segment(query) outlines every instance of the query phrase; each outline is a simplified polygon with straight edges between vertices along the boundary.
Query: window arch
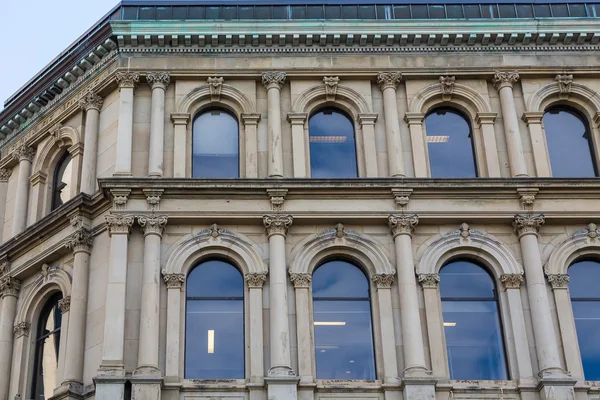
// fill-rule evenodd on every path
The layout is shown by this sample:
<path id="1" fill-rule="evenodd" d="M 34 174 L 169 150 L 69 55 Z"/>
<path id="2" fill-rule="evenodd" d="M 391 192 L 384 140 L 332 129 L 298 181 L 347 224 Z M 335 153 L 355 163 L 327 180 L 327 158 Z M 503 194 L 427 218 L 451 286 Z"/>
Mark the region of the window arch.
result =
<path id="1" fill-rule="evenodd" d="M 72 198 L 72 185 L 77 184 L 72 181 L 73 176 L 72 171 L 73 163 L 72 157 L 67 151 L 63 156 L 58 163 L 54 171 L 51 209 L 54 210 Z"/>
<path id="2" fill-rule="evenodd" d="M 32 384 L 32 398 L 40 400 L 48 399 L 53 396 L 54 389 L 60 384 L 57 379 L 60 337 L 62 314 L 59 306 L 59 302 L 62 298 L 62 294 L 56 293 L 50 297 L 43 307 L 38 319 L 37 324 L 35 340 L 34 370 Z"/>
<path id="3" fill-rule="evenodd" d="M 473 141 L 473 134 L 469 120 L 456 110 L 449 108 L 436 108 L 425 117 L 425 126 L 430 165 L 431 177 L 438 178 L 472 178 L 478 176 Z"/>
<path id="4" fill-rule="evenodd" d="M 237 119 L 228 111 L 213 108 L 202 112 L 196 116 L 193 122 L 192 155 L 192 177 L 199 178 L 239 178 L 240 174 L 239 149 L 239 125 Z"/>
<path id="5" fill-rule="evenodd" d="M 451 379 L 460 380 L 506 380 L 508 376 L 501 323 L 499 314 L 498 295 L 493 279 L 486 270 L 479 265 L 467 260 L 458 260 L 446 264 L 440 271 L 440 288 L 444 326 L 450 373 Z"/>
<path id="6" fill-rule="evenodd" d="M 597 288 L 597 283 L 600 278 L 600 262 L 593 260 L 580 260 L 573 263 L 568 270 L 569 280 L 569 289 L 573 310 L 580 352 L 584 371 L 585 380 L 600 380 L 600 344 L 597 336 L 600 329 L 600 295 Z"/>
<path id="7" fill-rule="evenodd" d="M 547 109 L 543 117 L 543 121 L 551 168 L 553 177 L 597 177 L 598 173 L 593 155 L 591 133 L 587 120 L 577 111 L 572 108 L 563 106 L 554 106 Z"/>
<path id="8" fill-rule="evenodd" d="M 335 108 L 325 108 L 313 114 L 309 120 L 309 145 L 311 176 L 315 178 L 353 178 L 358 177 L 357 157 L 356 150 L 354 125 L 351 118 L 345 113 Z"/>
<path id="9" fill-rule="evenodd" d="M 312 279 L 312 284 L 316 370 L 317 379 L 337 379 L 372 380 L 376 378 L 373 338 L 369 281 L 361 269 L 349 262 L 337 260 L 324 263 L 315 270 Z"/>
<path id="10" fill-rule="evenodd" d="M 186 286 L 185 363 L 185 379 L 243 379 L 245 375 L 244 350 L 244 283 L 242 274 L 235 266 L 226 261 L 220 260 L 209 260 L 199 264 L 188 275 Z"/>

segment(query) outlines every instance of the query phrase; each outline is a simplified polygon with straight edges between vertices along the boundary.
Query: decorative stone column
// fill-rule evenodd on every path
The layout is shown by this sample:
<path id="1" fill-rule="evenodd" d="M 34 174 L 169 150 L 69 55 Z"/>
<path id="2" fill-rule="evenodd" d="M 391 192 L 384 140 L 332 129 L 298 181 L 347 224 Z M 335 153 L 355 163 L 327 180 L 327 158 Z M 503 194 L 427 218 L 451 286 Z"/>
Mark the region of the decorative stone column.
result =
<path id="1" fill-rule="evenodd" d="M 29 361 L 27 357 L 23 357 L 30 341 L 31 325 L 28 321 L 16 322 L 13 328 L 13 355 L 11 368 L 14 373 L 11 373 L 11 379 L 8 399 L 17 399 L 16 394 L 20 392 L 25 379 L 25 374 L 21 373 L 23 364 Z M 59 362 L 57 374 L 59 377 L 61 370 L 61 359 L 59 354 Z M 61 323 L 65 323 L 64 318 Z"/>
<path id="2" fill-rule="evenodd" d="M 9 387 L 11 371 L 11 364 L 13 348 L 13 337 L 14 321 L 16 313 L 16 308 L 18 295 L 21 285 L 20 281 L 10 276 L 5 276 L 0 281 L 0 294 L 2 299 L 2 303 L 0 315 L 0 399 L 8 399 L 9 393 Z"/>
<path id="3" fill-rule="evenodd" d="M 118 126 L 116 147 L 115 176 L 132 176 L 132 151 L 133 129 L 133 112 L 134 90 L 139 81 L 139 73 L 135 72 L 119 72 L 116 76 L 117 83 L 119 84 L 120 93 Z"/>
<path id="4" fill-rule="evenodd" d="M 7 190 L 8 185 L 8 181 L 12 173 L 12 169 L 6 169 L 2 168 L 0 171 L 0 224 L 1 228 L 0 231 L 0 243 L 4 242 L 3 237 L 4 228 L 3 230 L 6 210 Z"/>
<path id="5" fill-rule="evenodd" d="M 190 115 L 186 113 L 171 113 L 171 119 L 174 125 L 173 141 L 173 173 L 175 178 L 182 178 L 187 176 L 186 171 L 187 159 L 191 160 L 191 151 L 189 157 L 187 150 L 187 142 L 186 138 L 187 134 L 187 126 L 190 119 Z"/>
<path id="6" fill-rule="evenodd" d="M 162 273 L 164 281 L 167 287 L 167 315 L 166 338 L 166 355 L 165 382 L 179 382 L 183 377 L 180 373 L 180 337 L 181 315 L 181 290 L 185 280 L 185 275 L 180 273 L 168 273 L 163 270 Z"/>
<path id="7" fill-rule="evenodd" d="M 294 178 L 304 178 L 308 177 L 307 168 L 307 155 L 306 142 L 305 125 L 307 118 L 307 113 L 288 113 L 287 118 L 291 125 L 292 137 L 293 159 L 293 170 Z"/>
<path id="8" fill-rule="evenodd" d="M 280 91 L 286 79 L 286 72 L 266 72 L 262 74 L 262 84 L 266 87 L 268 99 L 268 141 L 269 145 L 268 152 L 268 173 L 269 177 L 283 177 L 283 149 L 281 129 Z"/>
<path id="9" fill-rule="evenodd" d="M 29 197 L 30 177 L 32 161 L 35 155 L 35 150 L 32 148 L 25 145 L 22 145 L 12 153 L 14 159 L 19 162 L 19 168 L 17 186 L 15 198 L 15 206 L 14 210 L 12 232 L 14 237 L 25 230 L 27 225 L 27 212 L 29 201 Z"/>
<path id="10" fill-rule="evenodd" d="M 389 175 L 393 177 L 405 177 L 403 156 L 396 93 L 396 89 L 402 78 L 401 72 L 380 72 L 377 76 L 377 83 L 383 95 L 383 102 L 386 132 L 386 136 L 388 163 Z"/>
<path id="11" fill-rule="evenodd" d="M 248 287 L 249 293 L 250 333 L 250 382 L 251 388 L 264 389 L 263 331 L 263 317 L 262 319 L 263 306 L 262 297 L 263 291 L 262 289 L 267 277 L 267 272 L 262 273 L 249 273 L 245 275 L 245 281 Z M 253 393 L 251 390 L 251 398 Z"/>
<path id="12" fill-rule="evenodd" d="M 409 127 L 411 143 L 411 147 L 413 156 L 413 162 L 415 177 L 429 177 L 429 165 L 427 147 L 426 141 L 423 129 L 423 122 L 426 114 L 421 113 L 407 112 L 404 118 Z"/>
<path id="13" fill-rule="evenodd" d="M 480 112 L 476 114 L 476 119 L 475 121 L 479 126 L 481 133 L 485 163 L 487 173 L 487 177 L 501 177 L 500 163 L 498 157 L 498 151 L 494 127 L 494 123 L 498 113 L 490 113 Z"/>
<path id="14" fill-rule="evenodd" d="M 540 370 L 538 374 L 541 380 L 542 392 L 543 399 L 549 400 L 553 398 L 547 393 L 555 393 L 556 398 L 573 398 L 573 385 L 575 381 L 570 378 L 561 367 L 557 342 L 551 314 L 551 309 L 547 291 L 537 237 L 539 229 L 546 221 L 542 214 L 536 215 L 516 215 L 513 222 L 513 226 L 519 237 L 525 273 L 530 308 L 538 362 Z M 545 391 L 544 387 L 551 389 Z"/>
<path id="15" fill-rule="evenodd" d="M 99 119 L 100 113 L 103 103 L 103 99 L 90 89 L 80 100 L 80 106 L 86 113 L 84 140 L 84 147 L 81 175 L 81 192 L 91 195 L 96 191 L 97 177 L 97 157 L 98 149 Z"/>
<path id="16" fill-rule="evenodd" d="M 545 137 L 543 131 L 543 120 L 544 112 L 525 112 L 522 118 L 526 123 L 529 129 L 536 172 L 536 177 L 551 177 L 551 167 L 548 155 Z"/>
<path id="17" fill-rule="evenodd" d="M 149 177 L 163 177 L 164 142 L 165 106 L 165 92 L 170 83 L 170 74 L 167 72 L 161 72 L 159 73 L 147 73 L 147 80 L 152 90 L 151 111 L 150 142 L 149 152 L 148 173 Z"/>
<path id="18" fill-rule="evenodd" d="M 314 332 L 310 320 L 309 311 L 311 307 L 311 301 L 309 291 L 312 278 L 311 274 L 307 273 L 294 273 L 290 272 L 290 279 L 294 286 L 295 292 L 297 342 L 298 354 L 298 375 L 300 378 L 300 385 L 305 384 L 310 384 L 314 382 L 314 377 L 312 373 L 312 361 L 314 354 Z"/>
<path id="19" fill-rule="evenodd" d="M 510 169 L 513 177 L 527 177 L 528 175 L 522 146 L 521 137 L 514 99 L 513 92 L 513 84 L 519 80 L 519 76 L 518 71 L 506 72 L 496 71 L 492 81 L 499 93 L 503 117 L 504 131 L 506 139 Z"/>
<path id="20" fill-rule="evenodd" d="M 244 125 L 245 139 L 245 178 L 258 178 L 258 124 L 260 120 L 260 114 L 242 114 L 241 117 Z"/>
<path id="21" fill-rule="evenodd" d="M 358 120 L 361 126 L 362 134 L 362 144 L 364 157 L 365 171 L 366 177 L 378 177 L 377 156 L 377 152 L 375 142 L 375 125 L 378 115 L 375 113 L 364 113 L 358 115 Z"/>
<path id="22" fill-rule="evenodd" d="M 432 274 L 418 274 L 418 282 L 423 288 L 428 339 L 431 361 L 432 371 L 435 378 L 442 382 L 449 382 L 449 373 L 445 337 L 443 327 L 443 318 L 440 299 L 439 286 L 440 278 L 438 273 Z"/>

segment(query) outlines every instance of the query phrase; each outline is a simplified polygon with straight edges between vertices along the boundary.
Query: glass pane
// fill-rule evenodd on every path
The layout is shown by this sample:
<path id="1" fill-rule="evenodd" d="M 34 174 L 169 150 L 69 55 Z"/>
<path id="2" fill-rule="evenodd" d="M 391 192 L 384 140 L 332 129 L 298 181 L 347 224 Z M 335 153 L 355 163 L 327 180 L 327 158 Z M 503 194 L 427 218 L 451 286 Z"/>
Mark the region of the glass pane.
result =
<path id="1" fill-rule="evenodd" d="M 521 18 L 533 18 L 533 10 L 531 5 L 527 4 L 519 4 L 517 5 L 517 9 L 518 17 Z"/>
<path id="2" fill-rule="evenodd" d="M 328 19 L 341 19 L 341 9 L 339 5 L 326 5 L 325 8 L 325 17 Z"/>
<path id="3" fill-rule="evenodd" d="M 500 323 L 496 301 L 442 301 L 442 309 L 450 373 L 451 379 L 460 380 L 507 380 L 507 372 Z"/>
<path id="4" fill-rule="evenodd" d="M 323 6 L 308 5 L 307 8 L 307 15 L 308 19 L 323 19 L 324 15 L 324 13 Z"/>
<path id="5" fill-rule="evenodd" d="M 570 16 L 573 17 L 585 17 L 587 16 L 586 9 L 584 4 L 569 4 L 569 8 Z"/>
<path id="6" fill-rule="evenodd" d="M 313 305 L 314 311 L 314 326 L 317 379 L 350 379 L 371 380 L 375 379 L 375 373 L 370 304 L 369 300 L 359 301 L 335 301 L 315 300 Z"/>
<path id="7" fill-rule="evenodd" d="M 477 176 L 472 139 L 472 134 L 470 126 L 466 119 L 456 112 L 448 109 L 436 109 L 425 118 L 431 175 L 433 178 L 471 178 Z"/>
<path id="8" fill-rule="evenodd" d="M 534 7 L 535 18 L 546 18 L 551 17 L 550 9 L 550 5 L 539 4 L 535 4 Z"/>
<path id="9" fill-rule="evenodd" d="M 312 284 L 313 297 L 318 299 L 325 298 L 355 298 L 369 299 L 369 286 L 368 281 L 364 273 L 356 266 L 348 262 L 336 260 L 325 263 L 316 269 L 313 275 Z"/>
<path id="10" fill-rule="evenodd" d="M 446 13 L 445 6 L 443 5 L 430 5 L 429 8 L 430 18 L 435 19 L 445 19 L 446 17 Z"/>
<path id="11" fill-rule="evenodd" d="M 582 359 L 585 378 L 586 380 L 595 381 L 600 380 L 600 342 L 598 339 L 598 332 L 600 332 L 600 301 L 573 301 L 573 310 L 578 339 L 579 346 Z"/>
<path id="12" fill-rule="evenodd" d="M 230 114 L 221 110 L 211 110 L 201 114 L 194 120 L 193 127 L 193 171 L 192 176 L 199 178 L 239 178 L 239 133 L 237 120 Z"/>
<path id="13" fill-rule="evenodd" d="M 357 19 L 358 17 L 358 9 L 356 5 L 343 5 L 342 8 L 342 18 L 345 19 Z"/>
<path id="14" fill-rule="evenodd" d="M 204 7 L 200 6 L 190 6 L 188 11 L 189 13 L 189 18 L 192 19 L 204 19 L 205 17 L 205 11 Z"/>
<path id="15" fill-rule="evenodd" d="M 495 287 L 491 276 L 483 268 L 476 264 L 468 261 L 461 260 L 449 263 L 442 268 L 440 272 L 440 293 L 442 298 L 453 299 L 459 298 L 464 299 L 472 298 L 485 299 L 495 299 Z"/>
<path id="16" fill-rule="evenodd" d="M 477 4 L 474 5 L 464 4 L 464 10 L 466 19 L 467 18 L 481 18 L 481 13 L 480 6 Z"/>
<path id="17" fill-rule="evenodd" d="M 54 209 L 60 206 L 72 198 L 72 158 L 67 154 L 65 158 L 61 161 L 57 167 L 54 179 L 53 198 L 53 204 L 52 208 Z"/>
<path id="18" fill-rule="evenodd" d="M 309 120 L 309 141 L 311 172 L 311 176 L 315 178 L 350 178 L 358 176 L 357 170 L 356 151 L 354 133 L 354 127 L 351 121 L 345 114 L 333 109 L 326 109 L 313 115 Z"/>
<path id="19" fill-rule="evenodd" d="M 462 6 L 460 5 L 446 5 L 447 13 L 448 18 L 464 18 L 463 13 Z M 477 12 L 479 12 L 479 8 L 477 6 Z M 431 13 L 431 8 L 430 11 Z"/>
<path id="20" fill-rule="evenodd" d="M 565 4 L 551 4 L 552 12 L 553 17 L 569 17 L 567 5 Z"/>
<path id="21" fill-rule="evenodd" d="M 185 379 L 244 379 L 244 329 L 243 300 L 188 300 L 186 314 Z"/>
<path id="22" fill-rule="evenodd" d="M 428 14 L 427 5 L 413 5 L 411 6 L 412 10 L 412 18 L 419 19 L 426 19 L 428 18 Z"/>
<path id="23" fill-rule="evenodd" d="M 192 297 L 215 298 L 243 298 L 243 279 L 241 274 L 237 268 L 227 262 L 219 260 L 210 260 L 200 264 L 191 271 L 187 279 L 187 290 L 186 295 L 188 298 Z"/>
<path id="24" fill-rule="evenodd" d="M 375 8 L 373 5 L 359 5 L 358 10 L 359 18 L 362 19 L 376 19 Z"/>
<path id="25" fill-rule="evenodd" d="M 142 20 L 154 20 L 155 16 L 155 8 L 153 7 L 140 7 L 139 12 L 139 19 Z"/>
<path id="26" fill-rule="evenodd" d="M 271 7 L 269 6 L 255 6 L 255 11 L 254 9 L 255 14 L 255 18 L 260 19 L 270 19 L 271 17 Z"/>
<path id="27" fill-rule="evenodd" d="M 586 122 L 575 112 L 569 109 L 560 107 L 562 108 L 551 108 L 544 114 L 543 121 L 553 177 L 595 177 L 596 173 L 591 152 L 590 134 Z M 569 152 L 564 150 L 569 148 Z"/>
<path id="28" fill-rule="evenodd" d="M 395 19 L 409 19 L 411 18 L 410 7 L 411 6 L 405 5 L 395 5 L 394 8 L 394 15 Z"/>
<path id="29" fill-rule="evenodd" d="M 300 6 L 291 6 L 292 19 L 306 19 L 306 6 L 302 5 Z"/>
<path id="30" fill-rule="evenodd" d="M 238 9 L 238 15 L 239 19 L 252 19 L 253 17 L 253 7 L 251 6 L 239 6 Z"/>
<path id="31" fill-rule="evenodd" d="M 187 7 L 184 7 L 181 6 L 177 7 L 173 7 L 173 19 L 178 20 L 182 20 L 187 18 Z"/>
<path id="32" fill-rule="evenodd" d="M 172 19 L 172 8 L 170 7 L 157 7 L 156 12 L 156 19 L 159 20 L 168 20 Z"/>
<path id="33" fill-rule="evenodd" d="M 503 18 L 516 18 L 516 12 L 514 4 L 500 4 L 499 7 L 500 17 Z"/>
<path id="34" fill-rule="evenodd" d="M 219 19 L 220 17 L 220 7 L 216 6 L 207 6 L 206 9 L 206 19 Z"/>
<path id="35" fill-rule="evenodd" d="M 128 6 L 127 7 L 123 7 L 123 19 L 126 20 L 137 20 L 137 17 L 138 7 L 134 7 Z"/>
<path id="36" fill-rule="evenodd" d="M 273 5 L 272 10 L 273 19 L 288 19 L 288 6 L 274 6 Z"/>
<path id="37" fill-rule="evenodd" d="M 222 6 L 221 13 L 222 13 L 221 18 L 224 19 L 229 20 L 238 18 L 237 17 L 237 8 L 234 6 Z"/>
<path id="38" fill-rule="evenodd" d="M 600 292 L 596 283 L 600 282 L 600 262 L 589 260 L 575 262 L 568 268 L 568 274 L 570 279 L 569 284 L 569 291 L 572 299 L 596 299 L 600 300 Z"/>
<path id="39" fill-rule="evenodd" d="M 390 5 L 377 5 L 376 7 L 377 19 L 383 19 L 387 20 L 392 19 L 392 9 Z"/>
<path id="40" fill-rule="evenodd" d="M 32 390 L 34 399 L 39 400 L 48 399 L 53 396 L 54 389 L 61 383 L 57 381 L 59 347 L 60 339 L 60 332 L 62 317 L 61 311 L 58 307 L 58 303 L 61 299 L 61 295 L 54 295 L 48 302 L 42 311 L 38 323 L 35 350 L 35 375 L 33 379 L 33 386 Z"/>

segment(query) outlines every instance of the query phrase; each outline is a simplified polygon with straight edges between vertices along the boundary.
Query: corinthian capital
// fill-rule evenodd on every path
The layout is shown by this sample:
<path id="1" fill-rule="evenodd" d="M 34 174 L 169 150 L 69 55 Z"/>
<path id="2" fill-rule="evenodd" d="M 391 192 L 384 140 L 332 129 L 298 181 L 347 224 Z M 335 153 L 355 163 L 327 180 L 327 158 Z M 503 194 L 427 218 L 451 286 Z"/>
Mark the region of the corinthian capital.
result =
<path id="1" fill-rule="evenodd" d="M 377 75 L 377 83 L 381 91 L 386 90 L 384 89 L 391 88 L 396 89 L 398 85 L 402 79 L 402 74 L 399 72 L 379 72 Z"/>
<path id="2" fill-rule="evenodd" d="M 245 275 L 245 280 L 249 288 L 262 288 L 264 284 L 266 281 L 267 274 L 268 273 L 265 272 L 261 273 L 249 273 Z"/>
<path id="3" fill-rule="evenodd" d="M 505 289 L 516 289 L 520 288 L 520 287 L 524 281 L 524 278 L 522 274 L 504 274 L 500 276 L 500 280 L 503 285 Z"/>
<path id="4" fill-rule="evenodd" d="M 80 252 L 84 252 L 90 254 L 93 242 L 93 237 L 88 229 L 82 227 L 78 229 L 67 238 L 65 245 L 67 249 L 72 250 L 74 254 Z"/>
<path id="5" fill-rule="evenodd" d="M 158 73 L 149 72 L 146 77 L 148 83 L 152 89 L 159 88 L 166 90 L 170 83 L 170 73 L 166 72 L 156 72 Z"/>
<path id="6" fill-rule="evenodd" d="M 181 288 L 185 281 L 185 275 L 181 273 L 168 273 L 164 270 L 162 270 L 163 279 L 168 289 L 181 289 Z"/>
<path id="7" fill-rule="evenodd" d="M 264 86 L 268 89 L 273 88 L 281 89 L 282 85 L 285 83 L 286 77 L 286 72 L 266 72 L 262 74 L 262 82 Z"/>
<path id="8" fill-rule="evenodd" d="M 31 324 L 27 322 L 21 322 L 16 324 L 15 324 L 13 328 L 13 332 L 15 336 L 15 338 L 18 338 L 22 336 L 29 336 L 30 328 L 31 328 Z"/>
<path id="9" fill-rule="evenodd" d="M 520 214 L 515 216 L 513 223 L 513 226 L 519 237 L 528 234 L 533 234 L 537 235 L 539 229 L 545 222 L 545 218 L 543 214 L 531 215 L 526 215 Z"/>
<path id="10" fill-rule="evenodd" d="M 1 170 L 0 168 L 0 182 L 7 182 L 9 179 L 12 173 L 12 170 L 10 169 L 6 169 L 2 168 Z"/>
<path id="11" fill-rule="evenodd" d="M 167 223 L 168 219 L 167 215 L 153 215 L 147 216 L 141 215 L 136 217 L 139 224 L 142 228 L 144 232 L 144 235 L 154 234 L 162 237 L 163 230 Z"/>
<path id="12" fill-rule="evenodd" d="M 98 95 L 90 88 L 81 98 L 79 101 L 79 105 L 83 110 L 88 111 L 91 109 L 96 109 L 94 110 L 100 111 L 103 104 L 103 98 Z"/>
<path id="13" fill-rule="evenodd" d="M 265 215 L 263 218 L 263 222 L 266 229 L 269 237 L 276 234 L 280 235 L 285 236 L 289 227 L 292 223 L 293 219 L 291 215 Z"/>
<path id="14" fill-rule="evenodd" d="M 556 289 L 564 289 L 568 288 L 569 283 L 570 279 L 568 275 L 569 274 L 548 274 L 547 277 L 548 282 L 553 290 Z"/>
<path id="15" fill-rule="evenodd" d="M 516 83 L 519 79 L 519 75 L 518 71 L 506 72 L 496 70 L 492 81 L 496 89 L 499 90 L 505 87 L 512 87 L 514 83 Z"/>
<path id="16" fill-rule="evenodd" d="M 26 145 L 22 145 L 13 151 L 12 155 L 13 157 L 16 161 L 21 161 L 25 160 L 31 162 L 32 162 L 33 159 L 35 155 L 35 150 L 32 148 Z"/>
<path id="17" fill-rule="evenodd" d="M 62 313 L 65 313 L 69 311 L 70 309 L 71 300 L 71 296 L 67 296 L 58 302 L 58 306 Z"/>
<path id="18" fill-rule="evenodd" d="M 0 293 L 2 298 L 9 296 L 17 297 L 19 291 L 21 287 L 21 282 L 13 277 L 7 276 L 0 279 Z"/>
<path id="19" fill-rule="evenodd" d="M 106 224 L 109 230 L 109 234 L 112 236 L 114 234 L 129 234 L 134 221 L 134 215 L 127 215 L 109 214 L 105 216 Z"/>
<path id="20" fill-rule="evenodd" d="M 415 227 L 418 223 L 418 215 L 413 215 L 408 216 L 402 215 L 403 216 L 389 215 L 388 222 L 389 226 L 394 238 L 397 236 L 402 234 L 411 235 Z"/>
<path id="21" fill-rule="evenodd" d="M 135 88 L 139 82 L 139 73 L 135 72 L 118 72 L 115 77 L 120 89 L 121 88 Z"/>
<path id="22" fill-rule="evenodd" d="M 432 288 L 437 289 L 439 285 L 440 279 L 439 274 L 435 273 L 433 274 L 419 274 L 418 277 L 418 281 L 424 289 L 425 288 Z"/>
<path id="23" fill-rule="evenodd" d="M 395 271 L 394 273 L 388 274 L 377 274 L 372 277 L 372 279 L 378 289 L 390 289 L 394 281 L 395 277 Z"/>
<path id="24" fill-rule="evenodd" d="M 289 274 L 290 276 L 290 280 L 293 284 L 295 289 L 296 288 L 309 288 L 312 278 L 311 274 L 307 273 L 294 273 L 290 272 Z"/>

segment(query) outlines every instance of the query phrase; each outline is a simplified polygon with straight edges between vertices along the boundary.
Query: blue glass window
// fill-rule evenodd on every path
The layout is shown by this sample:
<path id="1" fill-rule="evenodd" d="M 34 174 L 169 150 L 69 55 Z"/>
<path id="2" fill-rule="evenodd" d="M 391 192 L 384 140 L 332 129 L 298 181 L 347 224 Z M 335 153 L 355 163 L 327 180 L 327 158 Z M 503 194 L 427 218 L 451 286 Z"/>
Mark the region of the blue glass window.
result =
<path id="1" fill-rule="evenodd" d="M 508 379 L 502 331 L 498 308 L 497 292 L 492 277 L 480 266 L 469 261 L 461 261 L 450 262 L 440 270 L 440 288 L 442 303 L 443 319 L 451 379 L 460 380 L 504 380 Z"/>
<path id="2" fill-rule="evenodd" d="M 430 164 L 431 178 L 470 178 L 477 177 L 477 173 L 472 138 L 472 133 L 470 125 L 466 118 L 456 111 L 446 108 L 438 108 L 429 113 L 425 119 L 425 123 Z"/>
<path id="3" fill-rule="evenodd" d="M 573 109 L 562 107 L 552 107 L 544 113 L 543 121 L 553 177 L 559 177 L 563 178 L 574 177 L 596 177 L 597 173 L 593 157 L 592 150 L 591 134 L 586 119 Z"/>
<path id="4" fill-rule="evenodd" d="M 358 176 L 354 128 L 352 121 L 346 114 L 336 109 L 325 109 L 314 114 L 309 120 L 309 135 L 310 155 L 311 177 L 316 178 L 354 178 Z"/>
<path id="5" fill-rule="evenodd" d="M 186 287 L 186 314 L 185 377 L 189 379 L 244 379 L 244 285 L 242 275 L 238 269 L 227 262 L 219 260 L 212 260 L 201 263 L 192 270 L 188 277 Z"/>
<path id="6" fill-rule="evenodd" d="M 32 385 L 32 398 L 38 400 L 48 399 L 53 396 L 54 389 L 61 383 L 56 381 L 58 366 L 60 336 L 62 317 L 62 313 L 59 307 L 59 302 L 62 298 L 62 294 L 58 293 L 48 299 L 40 314 L 38 321 L 35 343 L 34 373 Z"/>
<path id="7" fill-rule="evenodd" d="M 570 278 L 569 287 L 581 356 L 583 364 L 585 380 L 596 381 L 600 380 L 600 342 L 597 335 L 600 331 L 600 293 L 598 290 L 598 282 L 600 278 L 600 262 L 589 260 L 582 260 L 572 264 L 568 270 L 568 274 Z"/>
<path id="8" fill-rule="evenodd" d="M 198 178 L 239 178 L 239 131 L 237 119 L 228 112 L 218 109 L 213 109 L 202 113 L 196 117 L 193 123 L 193 139 L 192 143 L 193 151 L 192 176 Z"/>
<path id="9" fill-rule="evenodd" d="M 356 265 L 343 261 L 330 261 L 320 266 L 314 273 L 312 280 L 314 320 L 314 329 L 317 377 L 319 379 L 370 380 L 376 379 L 373 340 L 369 283 L 364 273 Z"/>

